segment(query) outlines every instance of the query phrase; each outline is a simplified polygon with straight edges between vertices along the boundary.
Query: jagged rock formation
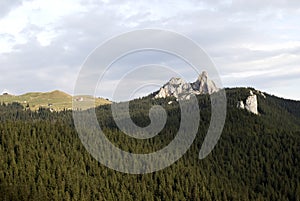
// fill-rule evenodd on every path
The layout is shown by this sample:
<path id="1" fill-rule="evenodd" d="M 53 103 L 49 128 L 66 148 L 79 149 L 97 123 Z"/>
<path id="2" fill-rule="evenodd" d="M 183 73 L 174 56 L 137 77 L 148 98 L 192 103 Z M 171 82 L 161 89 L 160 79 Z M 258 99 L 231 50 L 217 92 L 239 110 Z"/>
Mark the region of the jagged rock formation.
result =
<path id="1" fill-rule="evenodd" d="M 190 99 L 190 95 L 193 94 L 197 95 L 202 94 L 211 94 L 215 92 L 219 91 L 219 89 L 213 81 L 208 78 L 208 74 L 205 71 L 201 73 L 196 81 L 192 83 L 188 83 L 183 80 L 184 79 L 178 78 L 171 78 L 169 82 L 168 82 L 162 87 L 160 89 L 156 95 L 155 94 L 155 98 L 164 98 L 168 97 L 173 96 L 180 100 L 186 100 Z"/>
<path id="2" fill-rule="evenodd" d="M 245 109 L 250 112 L 254 114 L 258 115 L 258 108 L 257 95 L 253 94 L 252 90 L 250 90 L 250 94 L 245 101 L 246 102 L 242 101 L 239 101 L 237 105 L 237 107 L 241 109 Z"/>
<path id="3" fill-rule="evenodd" d="M 213 81 L 208 78 L 208 75 L 206 71 L 203 71 L 202 74 L 200 74 L 198 78 L 195 82 L 191 84 L 193 89 L 196 94 L 211 94 L 218 91 L 219 90 Z"/>
<path id="4" fill-rule="evenodd" d="M 164 98 L 172 96 L 176 97 L 178 99 L 188 99 L 190 98 L 190 94 L 193 93 L 193 90 L 190 84 L 184 81 L 183 79 L 179 78 L 171 78 L 169 82 L 168 82 L 162 87 L 160 89 L 158 93 L 155 97 L 156 98 Z"/>

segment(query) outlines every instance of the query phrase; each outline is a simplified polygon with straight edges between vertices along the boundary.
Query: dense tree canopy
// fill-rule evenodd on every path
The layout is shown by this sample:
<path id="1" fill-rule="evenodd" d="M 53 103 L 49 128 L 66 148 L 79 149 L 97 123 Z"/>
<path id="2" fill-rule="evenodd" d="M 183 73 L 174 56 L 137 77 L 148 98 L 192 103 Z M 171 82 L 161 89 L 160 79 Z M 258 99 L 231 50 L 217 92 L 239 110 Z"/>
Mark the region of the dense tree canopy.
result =
<path id="1" fill-rule="evenodd" d="M 287 100 L 268 95 L 266 99 L 258 95 L 260 116 L 236 108 L 237 101 L 245 98 L 248 93 L 249 89 L 245 88 L 227 89 L 228 111 L 225 126 L 221 137 L 215 148 L 209 156 L 202 160 L 198 160 L 198 153 L 210 122 L 210 101 L 209 96 L 198 96 L 199 105 L 201 109 L 201 121 L 197 137 L 189 151 L 173 165 L 158 172 L 141 175 L 133 175 L 117 172 L 106 167 L 99 163 L 86 151 L 79 138 L 74 127 L 71 111 L 54 112 L 44 109 L 33 112 L 16 103 L 0 106 L 0 200 L 300 200 L 300 102 Z M 122 133 L 117 127 L 112 117 L 109 105 L 101 106 L 96 109 L 98 120 L 106 135 L 115 145 L 127 151 L 135 153 L 148 153 L 160 149 L 168 144 L 174 137 L 179 127 L 180 119 L 180 110 L 177 103 L 172 99 L 153 99 L 149 96 L 129 102 L 132 120 L 138 125 L 145 126 L 151 122 L 148 116 L 150 106 L 158 104 L 166 109 L 168 116 L 167 124 L 160 134 L 149 140 L 140 140 L 132 138 Z M 173 104 L 168 104 L 169 100 L 173 100 Z"/>

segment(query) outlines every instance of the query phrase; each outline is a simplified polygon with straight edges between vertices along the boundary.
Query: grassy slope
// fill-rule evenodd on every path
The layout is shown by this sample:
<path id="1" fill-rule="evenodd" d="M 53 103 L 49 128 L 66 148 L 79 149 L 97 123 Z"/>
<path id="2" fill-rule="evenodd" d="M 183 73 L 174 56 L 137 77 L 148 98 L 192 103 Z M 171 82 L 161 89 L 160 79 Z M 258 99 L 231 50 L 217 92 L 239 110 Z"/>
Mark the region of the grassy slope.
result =
<path id="1" fill-rule="evenodd" d="M 72 96 L 61 91 L 55 90 L 55 91 L 43 93 L 37 92 L 32 92 L 17 96 L 11 95 L 0 95 L 0 103 L 8 103 L 17 102 L 21 104 L 22 104 L 25 108 L 28 104 L 31 110 L 36 110 L 40 108 L 40 107 L 47 108 L 52 108 L 56 111 L 60 111 L 64 109 L 71 109 L 72 107 Z M 101 98 L 96 98 L 95 101 L 95 105 L 97 106 L 106 104 L 110 104 L 111 102 L 105 99 Z M 90 100 L 93 97 L 89 97 Z"/>

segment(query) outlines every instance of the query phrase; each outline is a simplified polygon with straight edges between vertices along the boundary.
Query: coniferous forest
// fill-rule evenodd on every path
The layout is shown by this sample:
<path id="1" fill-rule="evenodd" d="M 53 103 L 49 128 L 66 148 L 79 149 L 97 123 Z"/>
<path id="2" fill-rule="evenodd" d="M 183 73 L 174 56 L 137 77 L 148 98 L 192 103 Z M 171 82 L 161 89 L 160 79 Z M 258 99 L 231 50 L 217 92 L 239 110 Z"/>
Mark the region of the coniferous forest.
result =
<path id="1" fill-rule="evenodd" d="M 245 99 L 250 89 L 243 88 L 226 89 L 227 97 L 227 117 L 222 135 L 213 151 L 203 160 L 198 160 L 198 154 L 210 122 L 210 101 L 209 96 L 205 95 L 198 96 L 201 121 L 196 139 L 184 156 L 171 166 L 157 172 L 139 175 L 125 174 L 110 169 L 100 163 L 90 155 L 82 144 L 75 129 L 71 111 L 52 112 L 41 108 L 37 111 L 31 111 L 16 103 L 0 105 L 0 200 L 117 200 L 121 201 L 140 200 L 213 200 L 243 200 L 261 200 L 300 201 L 300 102 L 283 99 L 270 95 L 265 98 L 258 94 L 259 116 L 237 108 L 237 101 Z M 139 126 L 147 126 L 150 122 L 148 114 L 152 105 L 161 105 L 166 109 L 168 116 L 167 123 L 161 133 L 153 138 L 145 140 L 134 139 L 122 133 L 118 128 L 112 118 L 110 104 L 95 108 L 99 123 L 109 140 L 123 150 L 134 153 L 148 153 L 162 148 L 172 141 L 179 127 L 180 121 L 180 109 L 177 103 L 172 98 L 162 99 L 154 99 L 150 96 L 130 101 L 130 113 L 133 121 Z M 175 104 L 167 104 L 171 100 Z"/>

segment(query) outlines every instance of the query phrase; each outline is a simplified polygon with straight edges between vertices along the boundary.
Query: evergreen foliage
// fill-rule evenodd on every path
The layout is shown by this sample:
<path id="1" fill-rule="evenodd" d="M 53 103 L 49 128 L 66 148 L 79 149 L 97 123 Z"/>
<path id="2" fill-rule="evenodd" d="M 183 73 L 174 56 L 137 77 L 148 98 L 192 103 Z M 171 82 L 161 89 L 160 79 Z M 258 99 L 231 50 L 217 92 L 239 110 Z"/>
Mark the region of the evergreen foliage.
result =
<path id="1" fill-rule="evenodd" d="M 222 135 L 215 148 L 209 156 L 202 160 L 198 160 L 198 153 L 208 128 L 210 120 L 210 100 L 208 95 L 197 96 L 201 112 L 201 122 L 196 140 L 186 154 L 173 165 L 158 172 L 142 175 L 133 175 L 117 172 L 106 167 L 98 162 L 86 151 L 79 138 L 74 127 L 71 111 L 52 112 L 42 108 L 37 111 L 25 110 L 22 105 L 16 103 L 0 105 L 0 200 L 127 200 L 251 200 L 300 200 L 300 102 L 281 99 L 268 94 L 266 99 L 258 94 L 259 108 L 259 116 L 236 108 L 237 101 L 245 99 L 250 90 L 246 88 L 227 89 L 228 107 L 226 123 Z M 106 135 L 114 144 L 124 150 L 135 153 L 148 153 L 162 148 L 172 141 L 179 127 L 180 121 L 180 109 L 178 103 L 171 98 L 165 99 L 153 99 L 149 97 L 134 100 L 130 102 L 130 111 L 132 119 L 137 125 L 146 126 L 151 122 L 148 116 L 150 106 L 159 104 L 166 109 L 168 116 L 167 124 L 160 134 L 151 139 L 145 140 L 134 139 L 122 133 L 114 123 L 110 110 L 110 105 L 99 106 L 96 110 L 98 120 Z M 172 105 L 167 103 L 173 101 Z"/>

